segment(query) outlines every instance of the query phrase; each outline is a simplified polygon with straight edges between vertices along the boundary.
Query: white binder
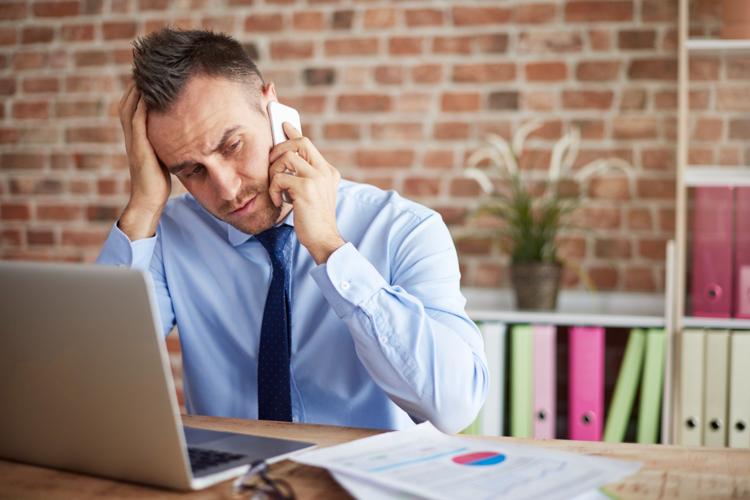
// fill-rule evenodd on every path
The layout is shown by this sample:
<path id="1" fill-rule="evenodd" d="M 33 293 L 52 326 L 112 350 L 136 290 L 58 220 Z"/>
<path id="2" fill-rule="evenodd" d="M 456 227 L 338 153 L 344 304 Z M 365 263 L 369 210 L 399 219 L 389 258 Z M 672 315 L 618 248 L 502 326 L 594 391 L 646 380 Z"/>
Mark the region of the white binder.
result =
<path id="1" fill-rule="evenodd" d="M 484 322 L 478 325 L 483 335 L 490 379 L 488 394 L 482 410 L 481 426 L 480 435 L 497 436 L 502 436 L 505 393 L 505 382 L 504 378 L 505 370 L 505 336 L 506 328 L 504 324 L 496 322 Z"/>
<path id="2" fill-rule="evenodd" d="M 729 360 L 729 332 L 725 330 L 714 330 L 706 332 L 706 363 L 705 392 L 704 445 L 711 447 L 725 447 L 727 443 L 728 370 Z"/>
<path id="3" fill-rule="evenodd" d="M 680 410 L 681 414 L 679 431 L 677 435 L 679 444 L 686 446 L 701 446 L 703 442 L 703 403 L 705 367 L 704 362 L 705 334 L 703 330 L 697 329 L 687 329 L 682 332 L 680 340 L 681 349 L 680 358 Z"/>
<path id="4" fill-rule="evenodd" d="M 731 335 L 730 391 L 728 432 L 729 436 L 729 446 L 735 448 L 750 448 L 750 331 L 735 331 Z"/>

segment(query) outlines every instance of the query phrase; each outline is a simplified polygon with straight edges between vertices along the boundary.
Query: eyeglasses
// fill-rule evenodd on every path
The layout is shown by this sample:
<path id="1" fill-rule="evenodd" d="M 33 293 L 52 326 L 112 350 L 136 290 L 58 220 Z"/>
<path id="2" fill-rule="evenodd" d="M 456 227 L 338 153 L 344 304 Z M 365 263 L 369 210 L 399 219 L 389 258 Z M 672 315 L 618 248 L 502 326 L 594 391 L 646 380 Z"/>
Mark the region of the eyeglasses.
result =
<path id="1" fill-rule="evenodd" d="M 251 500 L 295 500 L 295 494 L 288 482 L 282 479 L 273 479 L 268 476 L 268 465 L 263 459 L 252 463 L 246 473 L 234 482 L 234 490 L 235 494 L 249 492 Z"/>

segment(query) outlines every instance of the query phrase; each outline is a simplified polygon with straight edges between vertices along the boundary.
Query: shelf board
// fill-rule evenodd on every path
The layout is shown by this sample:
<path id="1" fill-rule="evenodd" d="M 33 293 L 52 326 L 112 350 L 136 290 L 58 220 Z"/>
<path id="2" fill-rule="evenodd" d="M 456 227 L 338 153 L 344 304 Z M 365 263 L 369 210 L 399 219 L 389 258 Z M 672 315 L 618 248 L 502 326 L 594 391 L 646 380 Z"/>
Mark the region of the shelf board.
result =
<path id="1" fill-rule="evenodd" d="M 686 48 L 690 51 L 712 51 L 735 50 L 746 50 L 750 51 L 750 39 L 720 39 L 698 38 L 687 39 Z"/>
<path id="2" fill-rule="evenodd" d="M 690 187 L 715 186 L 750 186 L 750 167 L 733 167 L 702 165 L 693 165 L 686 168 L 684 180 L 685 184 Z"/>
<path id="3" fill-rule="evenodd" d="M 635 327 L 660 328 L 665 326 L 664 312 L 664 298 L 661 294 L 623 293 L 619 292 L 593 293 L 582 291 L 562 291 L 559 296 L 557 309 L 553 311 L 520 311 L 514 309 L 511 290 L 501 290 L 473 288 L 462 290 L 467 299 L 466 313 L 475 321 L 497 321 L 510 324 L 524 324 L 529 323 L 571 326 Z"/>
<path id="4" fill-rule="evenodd" d="M 729 329 L 733 330 L 742 329 L 740 330 L 750 329 L 750 319 L 732 318 L 719 318 L 697 317 L 685 317 L 683 320 L 683 327 L 688 328 L 724 329 Z"/>

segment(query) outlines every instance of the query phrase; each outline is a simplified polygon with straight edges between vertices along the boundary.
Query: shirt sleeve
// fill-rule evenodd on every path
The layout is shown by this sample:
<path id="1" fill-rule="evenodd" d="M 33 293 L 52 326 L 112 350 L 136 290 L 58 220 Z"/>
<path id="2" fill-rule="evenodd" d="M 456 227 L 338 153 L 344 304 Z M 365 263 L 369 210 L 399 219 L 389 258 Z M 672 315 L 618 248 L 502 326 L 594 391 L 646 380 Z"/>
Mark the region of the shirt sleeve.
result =
<path id="1" fill-rule="evenodd" d="M 158 228 L 156 235 L 150 238 L 146 238 L 135 241 L 131 241 L 128 237 L 118 226 L 118 220 L 113 226 L 96 260 L 97 264 L 132 268 L 147 271 L 151 278 L 151 285 L 158 303 L 158 312 L 163 335 L 166 336 L 171 330 L 174 325 L 174 314 L 170 292 L 166 281 L 162 255 L 162 248 Z"/>
<path id="2" fill-rule="evenodd" d="M 478 329 L 465 313 L 465 300 L 460 291 L 460 276 L 456 251 L 448 230 L 439 215 L 435 213 L 393 238 L 391 274 L 388 281 L 350 242 L 339 248 L 323 263 L 312 270 L 312 276 L 336 313 L 347 325 L 353 337 L 358 356 L 372 377 L 390 398 L 417 421 L 428 420 L 444 432 L 453 433 L 462 430 L 474 420 L 486 398 L 489 377 L 482 339 Z"/>

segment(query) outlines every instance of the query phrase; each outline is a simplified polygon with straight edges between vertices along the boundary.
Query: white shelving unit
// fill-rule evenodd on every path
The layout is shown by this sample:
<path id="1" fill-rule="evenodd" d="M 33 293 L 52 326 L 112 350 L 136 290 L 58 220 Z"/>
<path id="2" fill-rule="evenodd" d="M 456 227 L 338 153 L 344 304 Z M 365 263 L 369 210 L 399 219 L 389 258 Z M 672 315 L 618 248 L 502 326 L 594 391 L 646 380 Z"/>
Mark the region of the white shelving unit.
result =
<path id="1" fill-rule="evenodd" d="M 685 169 L 684 182 L 686 187 L 709 186 L 750 186 L 750 166 L 746 167 L 732 167 L 705 165 L 691 165 Z"/>
<path id="2" fill-rule="evenodd" d="M 728 318 L 687 317 L 684 317 L 682 323 L 683 327 L 688 328 L 718 329 L 741 330 L 750 330 L 750 319 Z"/>
<path id="3" fill-rule="evenodd" d="M 750 40 L 710 39 L 694 39 L 686 39 L 685 48 L 689 51 L 712 51 L 710 52 L 721 51 L 735 50 L 737 51 L 750 50 Z"/>

